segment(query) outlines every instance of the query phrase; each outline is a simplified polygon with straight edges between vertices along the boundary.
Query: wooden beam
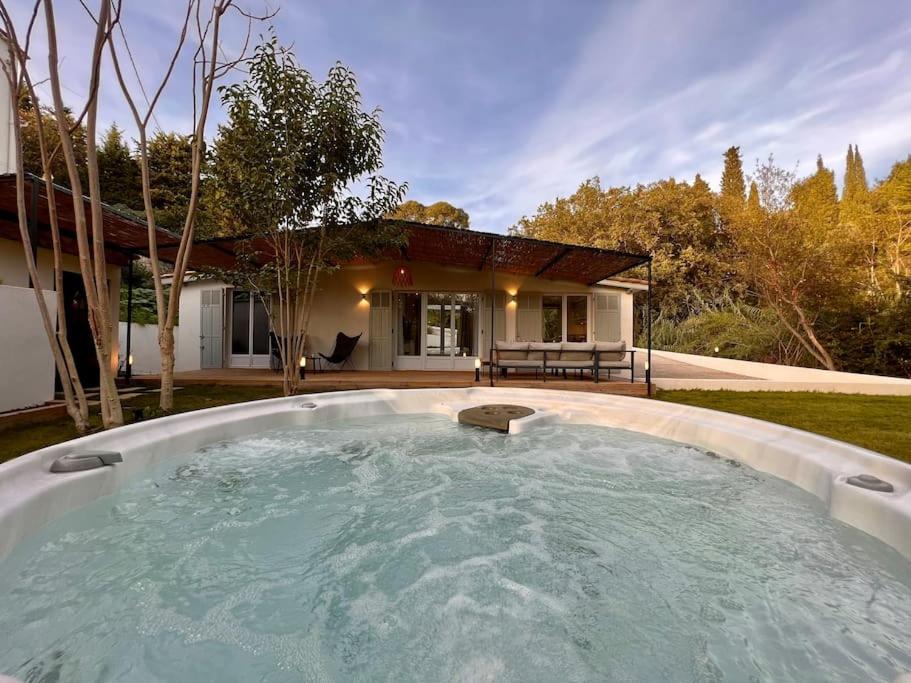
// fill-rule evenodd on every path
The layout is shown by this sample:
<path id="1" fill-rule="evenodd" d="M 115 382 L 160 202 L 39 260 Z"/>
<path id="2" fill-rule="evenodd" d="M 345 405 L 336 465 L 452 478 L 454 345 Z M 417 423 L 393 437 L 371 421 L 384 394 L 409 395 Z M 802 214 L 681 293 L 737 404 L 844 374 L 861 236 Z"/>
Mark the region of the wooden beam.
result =
<path id="1" fill-rule="evenodd" d="M 553 257 L 542 267 L 534 274 L 534 277 L 540 277 L 548 270 L 565 257 L 574 248 L 571 246 L 565 247 Z"/>

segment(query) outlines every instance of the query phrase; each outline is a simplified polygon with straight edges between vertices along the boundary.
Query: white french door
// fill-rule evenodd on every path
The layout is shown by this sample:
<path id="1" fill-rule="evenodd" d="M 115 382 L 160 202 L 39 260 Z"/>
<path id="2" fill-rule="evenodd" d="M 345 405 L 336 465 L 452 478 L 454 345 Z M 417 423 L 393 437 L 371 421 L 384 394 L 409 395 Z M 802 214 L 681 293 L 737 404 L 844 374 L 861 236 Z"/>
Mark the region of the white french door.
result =
<path id="1" fill-rule="evenodd" d="M 396 292 L 394 309 L 395 367 L 402 370 L 472 370 L 478 353 L 479 331 L 480 297 L 474 293 L 446 292 Z"/>
<path id="2" fill-rule="evenodd" d="M 269 368 L 271 342 L 270 340 L 268 314 L 261 299 L 256 295 L 246 291 L 233 290 L 231 302 L 231 340 L 230 367 L 245 368 Z"/>

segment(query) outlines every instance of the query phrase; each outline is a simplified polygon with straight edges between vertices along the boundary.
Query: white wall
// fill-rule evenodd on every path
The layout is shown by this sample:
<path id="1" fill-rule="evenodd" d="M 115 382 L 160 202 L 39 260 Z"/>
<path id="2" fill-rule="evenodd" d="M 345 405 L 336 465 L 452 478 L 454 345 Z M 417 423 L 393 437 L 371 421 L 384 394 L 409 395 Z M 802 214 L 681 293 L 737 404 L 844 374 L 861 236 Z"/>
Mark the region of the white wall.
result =
<path id="1" fill-rule="evenodd" d="M 22 244 L 18 241 L 0 239 L 0 284 L 28 289 L 29 281 Z M 53 252 L 39 247 L 37 254 L 37 264 L 39 282 L 45 293 L 53 293 L 54 281 Z M 121 267 L 114 265 L 107 265 L 107 277 L 109 284 L 109 308 L 114 321 L 118 319 L 121 275 Z M 117 368 L 119 355 L 118 331 L 116 325 L 112 325 L 111 333 L 112 347 L 111 365 L 115 372 Z M 78 273 L 80 272 L 78 259 L 75 255 L 64 254 L 62 261 L 64 271 Z M 3 321 L 17 319 L 7 317 L 5 311 L 0 310 Z M 33 301 L 33 306 L 37 312 L 37 304 Z"/>
<path id="2" fill-rule="evenodd" d="M 206 289 L 225 288 L 224 283 L 213 280 L 194 280 L 186 283 L 181 291 L 179 307 L 179 324 L 175 330 L 175 372 L 198 370 L 201 368 L 200 334 L 201 330 L 201 292 Z M 223 325 L 227 326 L 227 319 L 223 316 Z"/>
<path id="3" fill-rule="evenodd" d="M 0 285 L 0 314 L 4 324 L 0 325 L 0 412 L 41 405 L 54 398 L 55 366 L 49 342 L 42 323 L 34 289 Z M 44 291 L 44 295 L 51 317 L 56 316 L 56 301 L 54 292 Z"/>
<path id="4" fill-rule="evenodd" d="M 133 323 L 131 332 L 130 347 L 133 358 L 132 375 L 158 375 L 161 369 L 160 353 L 158 341 L 158 326 L 154 324 L 144 325 Z M 119 324 L 119 344 L 125 355 L 127 352 L 127 323 L 122 321 Z M 179 358 L 180 338 L 180 326 L 175 326 L 175 358 Z"/>
<path id="5" fill-rule="evenodd" d="M 658 350 L 652 350 L 653 358 L 663 358 L 709 369 L 743 375 L 745 379 L 729 378 L 710 379 L 688 378 L 653 378 L 653 382 L 658 388 L 688 390 L 692 389 L 750 391 L 814 391 L 879 395 L 911 395 L 911 379 L 831 371 L 821 369 L 807 368 L 680 353 Z"/>

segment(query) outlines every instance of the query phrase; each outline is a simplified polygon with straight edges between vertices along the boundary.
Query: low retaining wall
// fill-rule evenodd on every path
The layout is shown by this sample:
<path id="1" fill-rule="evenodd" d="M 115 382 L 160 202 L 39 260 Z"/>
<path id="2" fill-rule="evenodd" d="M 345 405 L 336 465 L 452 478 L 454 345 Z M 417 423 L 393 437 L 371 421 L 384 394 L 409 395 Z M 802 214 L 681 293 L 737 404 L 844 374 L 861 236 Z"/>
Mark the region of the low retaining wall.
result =
<path id="1" fill-rule="evenodd" d="M 301 425 L 359 416 L 437 412 L 455 417 L 461 409 L 486 403 L 516 403 L 534 408 L 537 414 L 511 423 L 509 431 L 521 431 L 552 420 L 623 428 L 698 446 L 789 481 L 820 498 L 834 517 L 877 537 L 911 559 L 911 465 L 845 443 L 779 425 L 705 409 L 629 397 L 531 389 L 475 388 L 467 389 L 365 390 L 273 399 L 192 412 L 126 426 L 36 451 L 0 466 L 0 559 L 22 539 L 52 520 L 99 497 L 113 493 L 126 482 L 176 454 L 191 452 L 205 444 L 285 425 Z M 54 459 L 78 449 L 119 450 L 124 463 L 94 470 L 67 474 L 52 474 L 48 471 Z M 894 484 L 894 493 L 880 493 L 847 485 L 847 476 L 868 473 Z"/>
<path id="2" fill-rule="evenodd" d="M 748 391 L 810 391 L 880 395 L 911 395 L 911 379 L 816 369 L 681 353 L 652 349 L 652 356 L 680 362 L 712 370 L 742 375 L 745 379 L 731 378 L 702 379 L 698 378 L 653 378 L 654 385 L 662 389 L 690 389 Z M 645 354 L 646 349 L 636 349 Z"/>

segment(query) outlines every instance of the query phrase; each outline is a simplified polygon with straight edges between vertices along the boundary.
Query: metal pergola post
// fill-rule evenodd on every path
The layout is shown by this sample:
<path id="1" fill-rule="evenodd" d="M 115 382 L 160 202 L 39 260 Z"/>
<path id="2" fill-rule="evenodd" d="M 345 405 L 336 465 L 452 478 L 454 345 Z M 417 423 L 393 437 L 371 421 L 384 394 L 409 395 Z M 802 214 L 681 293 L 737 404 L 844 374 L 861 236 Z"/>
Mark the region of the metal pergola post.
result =
<path id="1" fill-rule="evenodd" d="M 647 301 L 647 357 L 645 367 L 645 375 L 647 386 L 647 394 L 650 398 L 652 394 L 651 375 L 652 328 L 652 258 L 650 255 L 647 265 L 648 278 Z"/>
<path id="2" fill-rule="evenodd" d="M 127 313 L 126 347 L 125 368 L 125 377 L 128 384 L 131 380 L 132 371 L 131 354 L 132 307 L 133 287 L 133 267 L 134 257 L 131 256 L 128 263 L 128 290 Z"/>

